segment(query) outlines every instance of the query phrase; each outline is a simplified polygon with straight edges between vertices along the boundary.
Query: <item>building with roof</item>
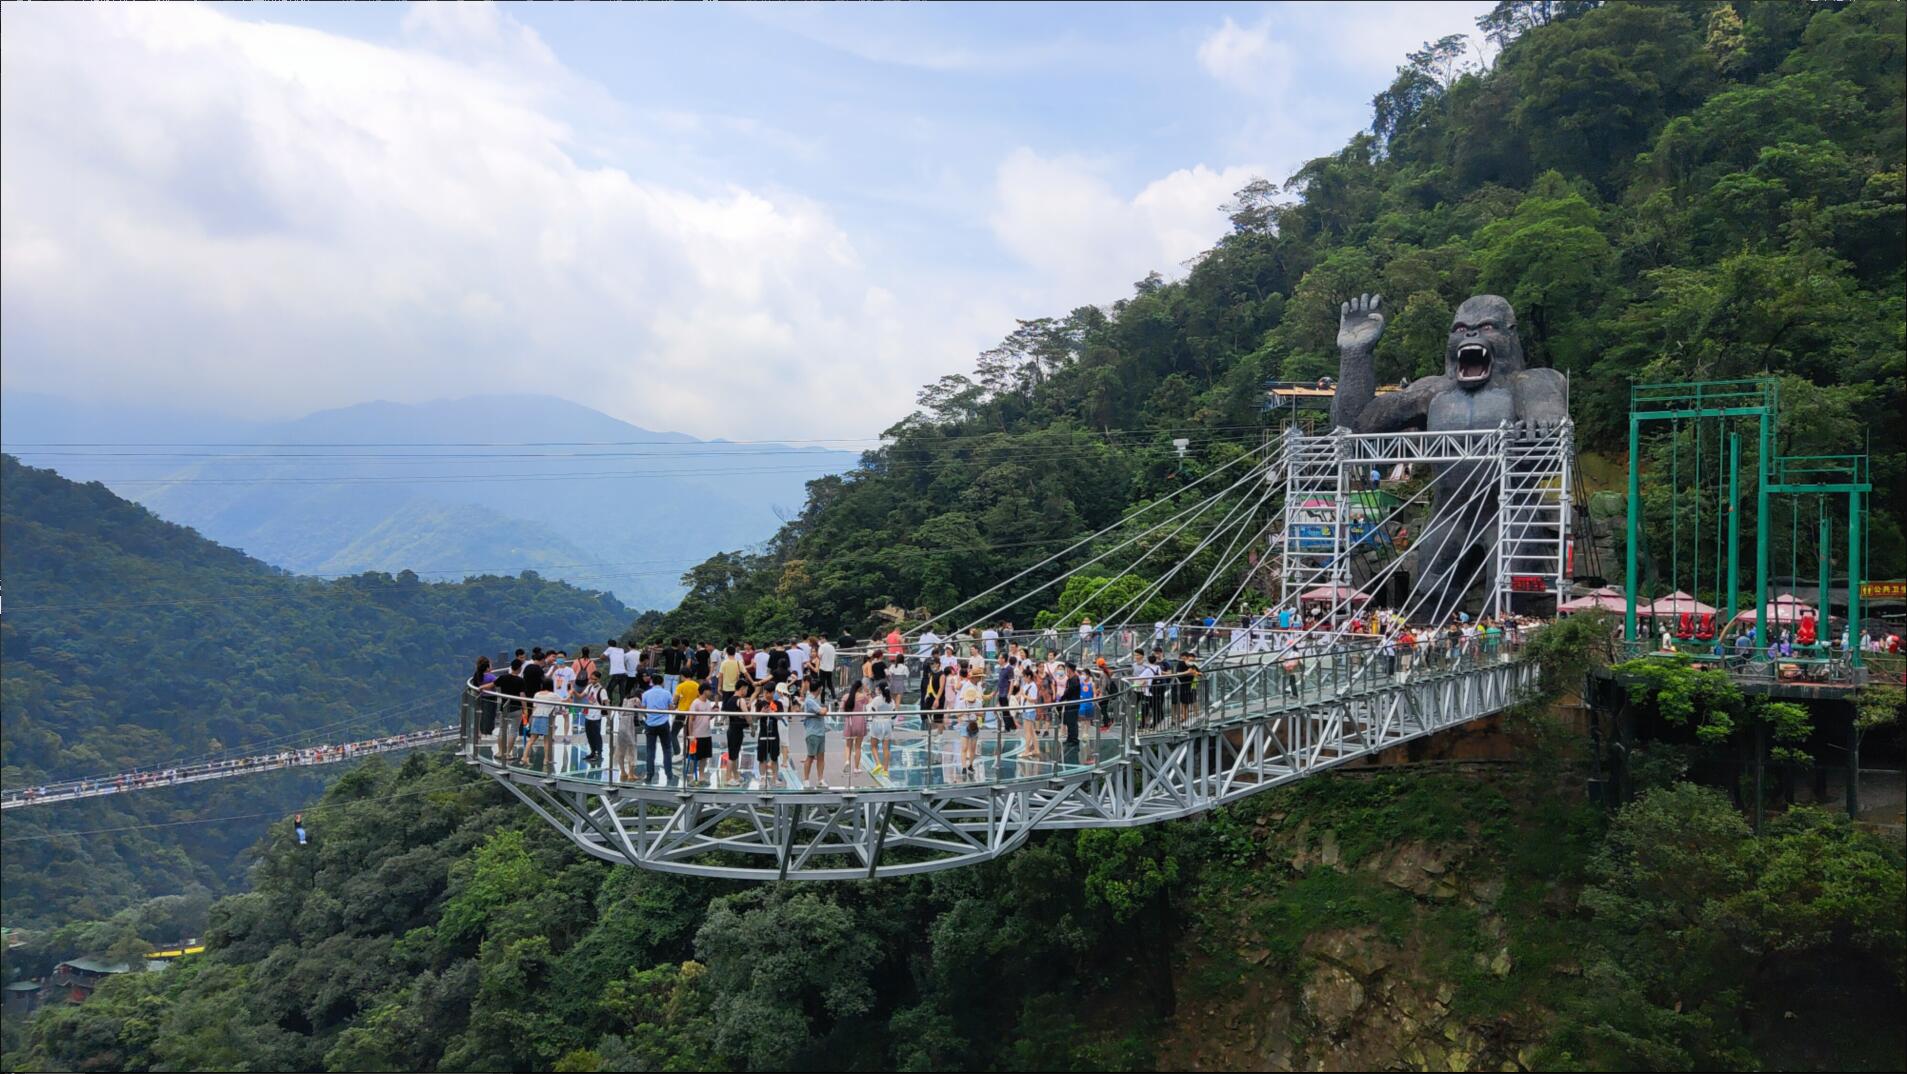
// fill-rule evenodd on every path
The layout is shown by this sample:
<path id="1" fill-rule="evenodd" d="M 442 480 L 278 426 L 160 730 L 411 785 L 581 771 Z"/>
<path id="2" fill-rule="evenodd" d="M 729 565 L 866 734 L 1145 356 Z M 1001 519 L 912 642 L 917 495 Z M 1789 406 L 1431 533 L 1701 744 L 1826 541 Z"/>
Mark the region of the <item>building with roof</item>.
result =
<path id="1" fill-rule="evenodd" d="M 107 962 L 102 958 L 82 957 L 60 963 L 48 980 L 48 994 L 42 998 L 59 996 L 73 1002 L 84 1002 L 106 978 L 131 971 L 129 964 L 122 962 Z"/>

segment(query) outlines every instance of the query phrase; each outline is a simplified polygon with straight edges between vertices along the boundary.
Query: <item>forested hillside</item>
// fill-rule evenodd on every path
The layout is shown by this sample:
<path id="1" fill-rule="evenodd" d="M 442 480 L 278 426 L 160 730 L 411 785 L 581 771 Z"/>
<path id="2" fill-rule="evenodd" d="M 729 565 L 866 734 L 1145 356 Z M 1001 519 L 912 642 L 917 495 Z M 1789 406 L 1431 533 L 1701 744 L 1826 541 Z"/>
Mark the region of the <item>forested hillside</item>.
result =
<path id="1" fill-rule="evenodd" d="M 407 573 L 322 581 L 291 576 L 167 522 L 95 485 L 81 484 L 0 458 L 0 554 L 8 601 L 0 628 L 0 711 L 5 785 L 11 788 L 59 778 L 104 774 L 196 755 L 353 739 L 453 722 L 455 691 L 475 655 L 518 642 L 597 643 L 628 625 L 630 611 L 609 597 L 530 577 L 486 577 L 455 584 L 427 584 Z M 331 773 L 282 773 L 8 813 L 3 876 L 7 925 L 105 916 L 141 898 L 227 888 L 239 879 L 238 858 L 273 816 L 308 801 Z M 197 817 L 262 817 L 267 819 L 200 824 Z M 101 829 L 98 835 L 45 837 Z"/>
<path id="2" fill-rule="evenodd" d="M 1903 444 L 1894 435 L 1907 375 L 1903 270 L 1907 218 L 1902 4 L 1877 0 L 1847 4 L 1506 2 L 1484 24 L 1501 51 L 1488 71 L 1463 71 L 1460 41 L 1427 43 L 1374 102 L 1374 126 L 1284 183 L 1254 182 L 1228 207 L 1233 229 L 1176 283 L 1147 278 L 1119 301 L 1025 321 L 968 376 L 950 376 L 920 392 L 920 410 L 891 429 L 892 442 L 850 475 L 813 482 L 809 506 L 760 556 L 718 555 L 688 575 L 689 595 L 664 626 L 709 637 L 865 626 L 882 605 L 939 609 L 1040 559 L 1261 437 L 1264 381 L 1335 374 L 1338 303 L 1348 295 L 1381 291 L 1392 316 L 1376 355 L 1383 380 L 1440 370 L 1451 313 L 1466 295 L 1493 291 L 1511 299 L 1530 361 L 1566 371 L 1582 443 L 1621 453 L 1629 382 L 1780 375 L 1786 418 L 1778 446 L 1790 454 L 1857 452 L 1872 429 L 1875 491 L 1869 578 L 1903 574 Z M 1180 472 L 1168 441 L 1191 438 L 1192 461 Z"/>
<path id="3" fill-rule="evenodd" d="M 7 1049 L 11 1069 L 152 1070 L 1255 1069 L 1899 1069 L 1903 873 L 1899 848 L 1815 810 L 1797 810 L 1757 838 L 1722 794 L 1684 784 L 1654 788 L 1613 819 L 1560 791 L 1546 768 L 1325 775 L 1192 821 L 1134 830 L 1046 834 L 999 862 L 920 877 L 857 883 L 741 885 L 609 866 L 591 859 L 455 759 L 418 756 L 397 764 L 375 759 L 331 788 L 305 848 L 274 824 L 250 891 L 215 905 L 208 954 L 167 972 L 114 979 L 84 1005 L 44 1010 Z"/>

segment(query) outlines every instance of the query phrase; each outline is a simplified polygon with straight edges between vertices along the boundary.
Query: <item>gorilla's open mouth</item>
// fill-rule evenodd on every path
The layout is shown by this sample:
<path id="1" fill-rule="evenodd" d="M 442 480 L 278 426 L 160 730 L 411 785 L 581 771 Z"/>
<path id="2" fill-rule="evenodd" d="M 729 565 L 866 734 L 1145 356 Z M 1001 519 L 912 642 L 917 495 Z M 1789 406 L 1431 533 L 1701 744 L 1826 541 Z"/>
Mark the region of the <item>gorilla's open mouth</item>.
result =
<path id="1" fill-rule="evenodd" d="M 1490 377 L 1491 363 L 1491 355 L 1488 347 L 1477 343 L 1467 343 L 1460 346 L 1457 351 L 1457 379 L 1461 382 L 1473 382 L 1486 380 Z"/>

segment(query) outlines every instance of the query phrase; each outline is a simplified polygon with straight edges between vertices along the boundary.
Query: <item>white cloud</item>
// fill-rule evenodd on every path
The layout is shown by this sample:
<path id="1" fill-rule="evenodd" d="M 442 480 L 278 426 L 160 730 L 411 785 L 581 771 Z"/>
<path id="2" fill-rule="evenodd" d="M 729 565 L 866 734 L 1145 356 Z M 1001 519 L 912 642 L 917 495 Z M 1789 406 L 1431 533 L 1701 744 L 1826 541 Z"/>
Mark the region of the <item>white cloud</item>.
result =
<path id="1" fill-rule="evenodd" d="M 1307 41 L 1309 55 L 1345 70 L 1385 76 L 1404 63 L 1405 54 L 1428 42 L 1453 33 L 1466 34 L 1474 44 L 1481 42 L 1474 20 L 1496 6 L 1487 0 L 1396 0 L 1372 3 L 1300 4 L 1280 9 L 1280 14 L 1288 18 L 1290 33 Z"/>
<path id="2" fill-rule="evenodd" d="M 1209 248 L 1229 226 L 1219 207 L 1260 171 L 1250 166 L 1183 168 L 1154 181 L 1130 198 L 1117 193 L 1091 162 L 1074 157 L 1046 157 L 1022 147 L 1003 160 L 996 177 L 997 205 L 990 220 L 997 240 L 1041 275 L 1060 309 L 1131 294 L 1131 285 L 1155 269 L 1169 278 L 1178 274 L 1182 262 Z"/>
<path id="3" fill-rule="evenodd" d="M 0 288 L 7 387 L 87 392 L 101 398 L 189 397 L 196 405 L 282 415 L 369 398 L 422 399 L 511 386 L 572 397 L 652 427 L 743 437 L 865 434 L 886 425 L 910 402 L 920 337 L 937 339 L 926 360 L 946 368 L 972 354 L 946 302 L 918 300 L 876 276 L 826 208 L 795 196 L 727 186 L 692 192 L 644 181 L 620 167 L 597 165 L 552 102 L 573 84 L 535 34 L 494 11 L 409 13 L 405 46 L 383 47 L 318 31 L 235 19 L 205 7 L 10 10 L 0 50 Z"/>
<path id="4" fill-rule="evenodd" d="M 1274 36 L 1269 21 L 1262 21 L 1250 27 L 1241 27 L 1228 16 L 1219 28 L 1206 37 L 1198 46 L 1197 57 L 1201 69 L 1219 82 L 1246 93 L 1259 96 L 1274 96 L 1289 87 L 1296 54 L 1292 47 Z"/>
<path id="5" fill-rule="evenodd" d="M 1352 132 L 1370 123 L 1370 97 L 1386 86 L 1408 51 L 1451 33 L 1474 33 L 1474 20 L 1493 6 L 1484 0 L 1290 4 L 1275 6 L 1248 26 L 1227 17 L 1201 39 L 1195 53 L 1200 70 L 1233 95 L 1237 118 L 1226 148 L 1238 158 L 1266 161 L 1266 177 L 1281 183 L 1310 157 L 1337 149 Z"/>
<path id="6" fill-rule="evenodd" d="M 941 73 L 1018 72 L 1076 62 L 1103 54 L 1092 41 L 1070 31 L 1051 36 L 1031 35 L 1008 39 L 967 31 L 968 18 L 943 12 L 921 12 L 912 5 L 855 5 L 754 4 L 738 6 L 737 13 L 862 61 Z"/>

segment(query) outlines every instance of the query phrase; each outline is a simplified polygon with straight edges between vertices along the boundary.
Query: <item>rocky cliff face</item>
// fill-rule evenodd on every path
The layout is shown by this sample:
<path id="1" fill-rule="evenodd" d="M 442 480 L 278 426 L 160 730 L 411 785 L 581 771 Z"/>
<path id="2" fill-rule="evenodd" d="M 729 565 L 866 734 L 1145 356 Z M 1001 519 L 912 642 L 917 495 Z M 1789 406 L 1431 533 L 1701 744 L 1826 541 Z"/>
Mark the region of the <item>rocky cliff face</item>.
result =
<path id="1" fill-rule="evenodd" d="M 1213 823 L 1238 827 L 1221 838 L 1236 849 L 1232 864 L 1198 892 L 1177 965 L 1179 1007 L 1159 1043 L 1159 1068 L 1286 1070 L 1529 1070 L 1548 1021 L 1548 995 L 1581 967 L 1572 939 L 1584 832 L 1594 819 L 1585 809 L 1534 807 L 1506 768 L 1457 764 L 1433 776 L 1350 772 L 1280 793 Z"/>

